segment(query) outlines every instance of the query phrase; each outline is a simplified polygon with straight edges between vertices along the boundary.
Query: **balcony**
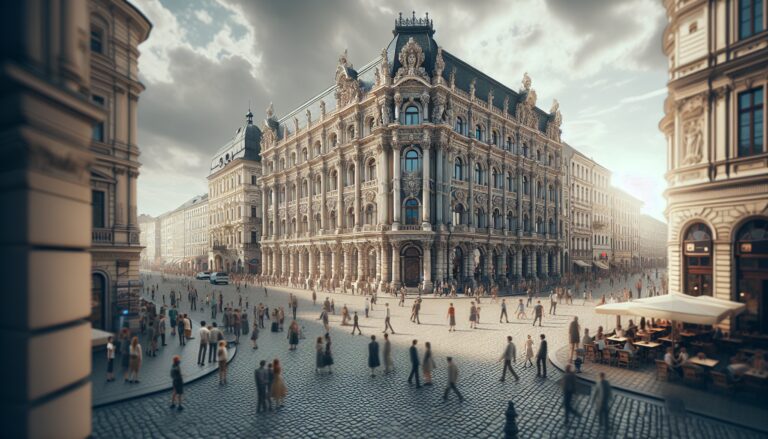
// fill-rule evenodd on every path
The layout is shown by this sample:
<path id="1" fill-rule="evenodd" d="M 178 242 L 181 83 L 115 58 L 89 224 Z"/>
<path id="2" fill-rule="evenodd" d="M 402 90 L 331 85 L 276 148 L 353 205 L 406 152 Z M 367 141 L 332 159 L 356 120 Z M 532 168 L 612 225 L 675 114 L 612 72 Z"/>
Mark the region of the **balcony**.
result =
<path id="1" fill-rule="evenodd" d="M 114 235 L 112 229 L 92 229 L 92 242 L 95 244 L 112 244 L 114 240 Z"/>
<path id="2" fill-rule="evenodd" d="M 376 187 L 377 183 L 377 179 L 371 179 L 373 180 L 366 181 L 361 183 L 362 188 L 372 188 Z"/>
<path id="3" fill-rule="evenodd" d="M 416 225 L 410 224 L 408 225 L 400 225 L 399 230 L 404 231 L 418 231 L 422 230 L 422 226 L 420 225 Z"/>
<path id="4" fill-rule="evenodd" d="M 226 245 L 222 245 L 218 244 L 212 246 L 213 251 L 217 251 L 224 252 L 228 250 L 228 249 Z"/>

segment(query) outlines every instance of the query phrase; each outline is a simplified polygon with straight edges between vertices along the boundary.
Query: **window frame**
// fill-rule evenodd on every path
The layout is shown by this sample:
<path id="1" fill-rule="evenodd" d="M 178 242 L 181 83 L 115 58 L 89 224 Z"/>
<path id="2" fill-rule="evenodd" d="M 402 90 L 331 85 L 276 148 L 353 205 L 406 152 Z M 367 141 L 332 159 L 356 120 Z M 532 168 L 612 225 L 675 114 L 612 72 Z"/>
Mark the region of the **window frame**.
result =
<path id="1" fill-rule="evenodd" d="M 737 149 L 736 153 L 737 157 L 749 157 L 765 153 L 764 120 L 765 102 L 764 89 L 763 85 L 738 93 L 737 99 L 737 140 L 736 145 Z M 748 130 L 748 147 L 746 151 L 743 150 L 742 143 L 745 139 L 742 136 L 742 119 L 746 115 L 749 119 L 747 124 Z M 747 107 L 742 107 L 742 98 L 749 96 L 749 102 Z M 759 97 L 760 103 L 756 105 L 756 97 Z M 759 138 L 761 141 L 759 145 L 755 142 Z M 759 131 L 755 128 L 759 127 Z"/>
<path id="2" fill-rule="evenodd" d="M 420 125 L 420 113 L 418 107 L 415 105 L 408 105 L 403 113 L 404 123 L 406 125 Z"/>

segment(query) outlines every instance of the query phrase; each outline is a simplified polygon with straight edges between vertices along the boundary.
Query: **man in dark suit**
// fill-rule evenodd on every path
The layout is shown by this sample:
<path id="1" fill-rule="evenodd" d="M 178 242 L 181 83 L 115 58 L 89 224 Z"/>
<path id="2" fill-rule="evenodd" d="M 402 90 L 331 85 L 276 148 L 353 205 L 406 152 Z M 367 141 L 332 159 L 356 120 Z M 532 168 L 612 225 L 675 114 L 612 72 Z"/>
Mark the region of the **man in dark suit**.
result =
<path id="1" fill-rule="evenodd" d="M 537 367 L 537 377 L 539 376 L 547 377 L 547 367 L 546 363 L 547 359 L 547 342 L 545 339 L 545 334 L 540 335 L 541 340 L 539 346 L 538 352 L 536 357 Z M 543 376 L 542 374 L 542 368 L 543 370 Z"/>
<path id="2" fill-rule="evenodd" d="M 570 363 L 566 367 L 562 382 L 563 396 L 563 405 L 565 413 L 565 423 L 567 426 L 570 422 L 570 416 L 574 415 L 581 418 L 581 414 L 577 410 L 572 407 L 572 403 L 573 397 L 576 391 L 576 376 Z"/>
<path id="3" fill-rule="evenodd" d="M 416 388 L 421 388 L 419 377 L 419 365 L 420 365 L 418 352 L 416 347 L 417 341 L 415 338 L 412 342 L 412 345 L 409 349 L 410 359 L 412 367 L 408 380 L 408 383 L 411 384 L 414 377 L 416 382 Z"/>
<path id="4" fill-rule="evenodd" d="M 267 397 L 267 388 L 269 379 L 268 372 L 264 367 L 266 363 L 264 360 L 261 360 L 259 368 L 255 372 L 255 377 L 257 393 L 258 402 L 257 407 L 257 412 L 267 411 L 266 401 Z"/>

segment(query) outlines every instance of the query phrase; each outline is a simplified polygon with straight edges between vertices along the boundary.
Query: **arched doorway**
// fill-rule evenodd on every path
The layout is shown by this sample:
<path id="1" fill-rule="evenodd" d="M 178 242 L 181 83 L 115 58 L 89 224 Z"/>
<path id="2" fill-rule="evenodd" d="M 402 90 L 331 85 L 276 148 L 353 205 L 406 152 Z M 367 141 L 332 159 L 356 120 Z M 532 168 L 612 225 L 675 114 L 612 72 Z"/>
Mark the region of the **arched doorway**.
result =
<path id="1" fill-rule="evenodd" d="M 514 278 L 516 259 L 517 255 L 511 251 L 509 251 L 506 255 L 507 260 L 506 269 L 506 276 L 511 279 Z"/>
<path id="2" fill-rule="evenodd" d="M 475 248 L 472 255 L 473 276 L 475 280 L 483 280 L 482 278 L 484 275 L 483 268 L 485 265 L 485 255 L 479 248 Z"/>
<path id="3" fill-rule="evenodd" d="M 408 246 L 403 251 L 401 257 L 402 263 L 402 278 L 403 284 L 407 287 L 417 287 L 421 280 L 421 252 L 419 248 L 414 246 Z"/>
<path id="4" fill-rule="evenodd" d="M 522 256 L 522 275 L 524 278 L 530 275 L 530 251 L 525 251 Z"/>
<path id="5" fill-rule="evenodd" d="M 464 264 L 464 254 L 461 247 L 455 247 L 451 253 L 451 259 L 450 263 L 451 271 L 451 278 L 455 280 L 461 280 L 463 271 L 462 271 Z"/>
<path id="6" fill-rule="evenodd" d="M 737 329 L 751 332 L 768 333 L 768 219 L 760 218 L 749 221 L 742 226 L 735 235 L 736 277 L 736 288 L 733 299 L 746 304 L 746 311 L 737 320 Z"/>
<path id="7" fill-rule="evenodd" d="M 221 256 L 220 255 L 216 255 L 214 259 L 213 268 L 213 269 L 217 270 L 221 270 L 223 265 L 223 261 Z"/>
<path id="8" fill-rule="evenodd" d="M 554 255 L 552 252 L 548 252 L 547 255 L 547 274 L 550 275 L 554 274 Z"/>
<path id="9" fill-rule="evenodd" d="M 377 257 L 377 249 L 371 249 L 368 253 L 368 279 L 376 279 L 377 261 L 376 263 Z"/>
<path id="10" fill-rule="evenodd" d="M 101 329 L 107 329 L 107 279 L 103 274 L 97 273 L 92 273 L 91 313 L 89 319 L 92 324 L 92 328 Z"/>
<path id="11" fill-rule="evenodd" d="M 712 235 L 708 226 L 702 223 L 694 223 L 688 227 L 684 236 L 683 249 L 683 292 L 688 295 L 697 296 L 703 295 L 712 296 Z"/>

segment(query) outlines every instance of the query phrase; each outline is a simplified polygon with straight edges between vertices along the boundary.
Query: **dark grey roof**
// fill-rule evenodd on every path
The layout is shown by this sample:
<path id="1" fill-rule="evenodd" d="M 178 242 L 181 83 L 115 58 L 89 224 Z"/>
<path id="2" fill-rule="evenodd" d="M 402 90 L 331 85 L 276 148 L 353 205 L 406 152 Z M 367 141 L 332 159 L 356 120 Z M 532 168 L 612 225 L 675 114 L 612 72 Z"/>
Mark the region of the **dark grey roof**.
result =
<path id="1" fill-rule="evenodd" d="M 237 129 L 235 134 L 232 139 L 216 152 L 212 158 L 209 175 L 219 171 L 234 159 L 241 159 L 261 161 L 260 150 L 261 130 L 252 123 L 252 114 L 249 112 L 246 116 L 247 120 L 245 125 Z"/>
<path id="2" fill-rule="evenodd" d="M 452 70 L 456 68 L 455 83 L 457 88 L 469 93 L 471 80 L 475 79 L 475 96 L 482 101 L 487 101 L 489 90 L 494 89 L 494 106 L 502 111 L 505 97 L 509 97 L 508 113 L 515 114 L 516 104 L 525 97 L 443 49 L 443 57 L 445 65 L 442 75 L 448 83 Z M 433 36 L 435 32 L 431 20 L 418 18 L 406 19 L 395 20 L 394 37 L 386 47 L 390 69 L 390 76 L 394 77 L 401 64 L 398 58 L 401 49 L 411 37 L 423 49 L 425 56 L 423 66 L 429 75 L 433 76 L 438 45 Z M 327 114 L 335 110 L 335 84 L 324 91 L 281 118 L 267 121 L 279 123 L 278 137 L 283 138 L 286 130 L 292 134 L 294 130 L 294 117 L 298 118 L 300 130 L 307 126 L 306 109 L 310 110 L 313 122 L 319 120 L 320 112 L 320 102 L 324 100 Z M 355 72 L 365 93 L 369 91 L 375 82 L 375 69 L 380 63 L 381 58 L 377 57 Z M 550 117 L 549 113 L 537 107 L 535 110 L 539 116 L 539 130 L 545 132 Z"/>

